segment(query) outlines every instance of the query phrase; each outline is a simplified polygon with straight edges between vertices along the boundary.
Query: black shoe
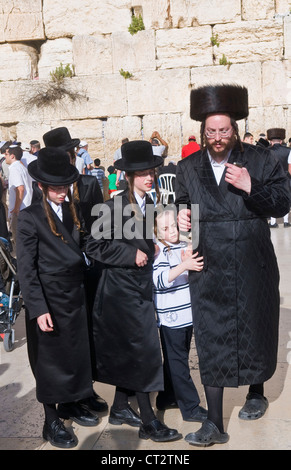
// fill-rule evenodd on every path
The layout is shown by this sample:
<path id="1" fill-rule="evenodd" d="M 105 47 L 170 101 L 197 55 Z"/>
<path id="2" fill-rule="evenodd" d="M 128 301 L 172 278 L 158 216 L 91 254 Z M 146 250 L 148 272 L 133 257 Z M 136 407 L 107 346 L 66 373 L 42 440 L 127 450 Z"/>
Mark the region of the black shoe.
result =
<path id="1" fill-rule="evenodd" d="M 269 223 L 270 228 L 278 228 L 278 224 L 277 223 L 273 224 Z"/>
<path id="2" fill-rule="evenodd" d="M 198 405 L 193 411 L 190 417 L 188 418 L 184 418 L 183 417 L 184 421 L 195 422 L 203 422 L 207 419 L 208 411 L 202 407 Z"/>
<path id="3" fill-rule="evenodd" d="M 208 446 L 214 444 L 219 444 L 226 443 L 229 439 L 229 434 L 222 432 L 220 432 L 216 425 L 211 421 L 207 419 L 202 425 L 202 427 L 196 432 L 187 434 L 185 437 L 186 442 L 192 445 L 201 446 Z"/>
<path id="4" fill-rule="evenodd" d="M 63 448 L 72 448 L 77 446 L 78 442 L 76 437 L 71 435 L 66 429 L 62 422 L 58 418 L 50 425 L 45 422 L 43 429 L 43 437 L 45 440 L 50 442 L 52 446 Z"/>
<path id="5" fill-rule="evenodd" d="M 164 442 L 176 440 L 181 438 L 182 436 L 177 430 L 169 428 L 158 420 L 159 419 L 155 419 L 147 425 L 141 424 L 139 432 L 139 437 L 142 439 L 150 439 L 156 442 Z"/>
<path id="6" fill-rule="evenodd" d="M 106 402 L 98 395 L 94 393 L 94 396 L 92 397 L 87 398 L 78 402 L 83 407 L 89 411 L 98 412 L 103 412 L 108 410 L 108 406 Z"/>
<path id="7" fill-rule="evenodd" d="M 286 228 L 291 226 L 291 224 L 288 222 L 284 222 L 284 227 Z"/>
<path id="8" fill-rule="evenodd" d="M 58 404 L 58 416 L 63 419 L 70 419 L 82 426 L 96 426 L 99 422 L 99 418 L 91 413 L 86 409 L 82 407 L 79 403 L 72 403 L 68 404 Z"/>
<path id="9" fill-rule="evenodd" d="M 161 411 L 163 411 L 167 409 L 174 409 L 178 408 L 178 405 L 175 399 L 171 400 L 164 399 L 159 397 L 159 394 L 156 399 L 156 408 Z"/>
<path id="10" fill-rule="evenodd" d="M 128 407 L 122 410 L 115 410 L 111 407 L 109 419 L 109 423 L 115 425 L 127 424 L 134 427 L 139 427 L 141 424 L 141 420 L 138 414 L 128 405 Z"/>
<path id="11" fill-rule="evenodd" d="M 268 407 L 268 401 L 266 397 L 257 393 L 248 393 L 245 404 L 239 412 L 239 418 L 245 420 L 255 420 L 261 418 L 265 413 Z"/>

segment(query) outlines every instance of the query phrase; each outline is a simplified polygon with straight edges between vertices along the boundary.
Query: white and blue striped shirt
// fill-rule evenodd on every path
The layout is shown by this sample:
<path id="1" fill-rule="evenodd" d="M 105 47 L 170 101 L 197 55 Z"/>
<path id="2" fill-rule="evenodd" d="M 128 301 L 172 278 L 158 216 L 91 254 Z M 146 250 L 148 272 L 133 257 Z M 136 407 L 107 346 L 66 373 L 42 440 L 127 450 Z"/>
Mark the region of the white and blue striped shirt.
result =
<path id="1" fill-rule="evenodd" d="M 162 325 L 172 328 L 179 328 L 188 326 L 193 324 L 191 303 L 188 276 L 188 271 L 185 271 L 175 279 L 169 283 L 168 279 L 170 270 L 181 263 L 181 249 L 185 250 L 187 245 L 184 241 L 177 244 L 169 244 L 170 250 L 162 243 L 158 241 L 157 243 L 160 249 L 159 254 L 155 260 L 153 270 L 154 296 L 154 300 L 159 326 Z"/>

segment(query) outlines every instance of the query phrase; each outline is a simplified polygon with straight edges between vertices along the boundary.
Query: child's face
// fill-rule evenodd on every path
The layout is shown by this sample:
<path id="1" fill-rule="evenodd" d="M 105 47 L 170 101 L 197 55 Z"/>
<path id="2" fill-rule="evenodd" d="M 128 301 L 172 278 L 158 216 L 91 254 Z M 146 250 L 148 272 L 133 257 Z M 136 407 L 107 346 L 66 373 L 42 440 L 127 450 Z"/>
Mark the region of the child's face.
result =
<path id="1" fill-rule="evenodd" d="M 158 239 L 162 239 L 168 242 L 173 243 L 177 243 L 179 239 L 179 236 L 177 226 L 174 215 L 174 211 L 167 211 L 169 212 L 164 212 L 160 215 L 158 216 L 157 221 L 157 235 Z"/>
<path id="2" fill-rule="evenodd" d="M 63 185 L 65 186 L 48 186 L 48 199 L 58 205 L 64 202 L 68 192 L 69 186 L 67 185 Z"/>
<path id="3" fill-rule="evenodd" d="M 134 188 L 137 193 L 142 194 L 151 190 L 154 180 L 155 170 L 153 169 L 147 169 L 149 170 L 136 171 L 134 175 Z"/>

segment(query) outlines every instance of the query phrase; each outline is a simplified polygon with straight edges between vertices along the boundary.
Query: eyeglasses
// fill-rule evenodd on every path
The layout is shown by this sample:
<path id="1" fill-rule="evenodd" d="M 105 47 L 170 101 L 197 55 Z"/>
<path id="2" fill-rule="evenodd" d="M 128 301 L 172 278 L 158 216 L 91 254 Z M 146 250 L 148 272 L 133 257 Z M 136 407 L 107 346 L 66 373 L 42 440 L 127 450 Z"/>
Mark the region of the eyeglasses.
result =
<path id="1" fill-rule="evenodd" d="M 215 138 L 217 134 L 222 138 L 226 137 L 230 137 L 231 133 L 232 133 L 232 129 L 228 129 L 228 130 L 217 131 L 207 130 L 205 132 L 206 137 L 209 138 Z"/>

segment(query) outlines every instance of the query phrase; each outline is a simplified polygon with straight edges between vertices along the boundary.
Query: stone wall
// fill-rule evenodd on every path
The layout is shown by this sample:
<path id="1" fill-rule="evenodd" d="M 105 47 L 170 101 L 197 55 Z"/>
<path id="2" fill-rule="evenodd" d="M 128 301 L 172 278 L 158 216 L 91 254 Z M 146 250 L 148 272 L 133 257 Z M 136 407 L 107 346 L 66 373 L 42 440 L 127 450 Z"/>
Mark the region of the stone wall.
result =
<path id="1" fill-rule="evenodd" d="M 87 140 L 91 156 L 100 158 L 105 166 L 112 163 L 112 157 L 122 138 L 137 139 L 149 139 L 154 129 L 169 143 L 169 158 L 179 159 L 182 144 L 186 143 L 190 133 L 199 136 L 199 124 L 189 118 L 189 98 L 191 88 L 210 83 L 237 83 L 248 87 L 250 112 L 248 120 L 239 122 L 240 133 L 249 130 L 257 138 L 259 133 L 270 127 L 283 127 L 287 129 L 287 138 L 291 136 L 291 0 L 102 0 L 70 0 L 64 3 L 57 0 L 0 0 L 0 139 L 14 138 L 28 143 L 33 138 L 42 141 L 42 135 L 51 128 L 66 125 L 72 136 Z M 74 77 L 64 79 L 61 90 L 54 87 L 50 74 L 61 64 L 68 65 L 74 70 Z M 145 29 L 132 36 L 128 31 L 133 15 L 142 14 Z M 121 69 L 132 74 L 131 78 L 125 78 L 120 74 Z"/>

